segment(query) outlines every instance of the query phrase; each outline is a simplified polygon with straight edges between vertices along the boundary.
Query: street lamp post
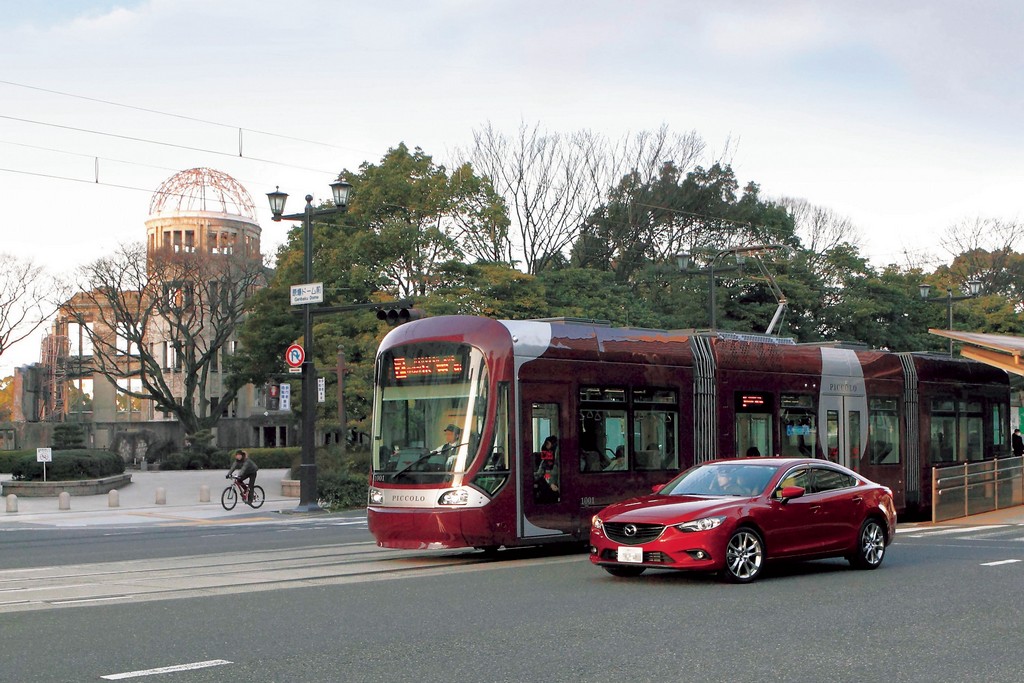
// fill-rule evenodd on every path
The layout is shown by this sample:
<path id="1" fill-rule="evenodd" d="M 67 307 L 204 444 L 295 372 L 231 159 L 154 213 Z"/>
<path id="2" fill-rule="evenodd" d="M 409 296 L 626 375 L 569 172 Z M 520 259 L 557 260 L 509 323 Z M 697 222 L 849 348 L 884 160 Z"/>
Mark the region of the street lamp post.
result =
<path id="1" fill-rule="evenodd" d="M 311 303 L 304 303 L 303 308 L 303 343 L 305 354 L 301 375 L 303 385 L 301 397 L 302 420 L 301 439 L 300 499 L 297 511 L 321 511 L 317 501 L 317 475 L 315 455 L 316 370 L 313 359 L 312 318 Z M 347 208 L 351 185 L 342 178 L 331 184 L 333 198 L 335 206 L 316 209 L 312 206 L 313 195 L 305 195 L 306 204 L 303 213 L 283 215 L 287 195 L 278 189 L 267 194 L 274 221 L 288 220 L 293 221 L 302 220 L 304 229 L 304 271 L 305 285 L 313 282 L 313 219 L 343 213 Z"/>
<path id="2" fill-rule="evenodd" d="M 919 294 L 922 300 L 934 303 L 946 302 L 947 306 L 947 330 L 953 332 L 953 302 L 965 300 L 977 297 L 980 293 L 981 289 L 981 283 L 975 279 L 968 282 L 969 293 L 965 295 L 953 296 L 952 289 L 948 287 L 946 296 L 933 297 L 929 297 L 931 285 L 923 283 L 919 287 Z M 949 337 L 949 341 L 948 353 L 951 358 L 953 355 L 953 339 Z"/>
<path id="3" fill-rule="evenodd" d="M 684 252 L 676 255 L 677 267 L 679 272 L 688 275 L 708 274 L 709 278 L 709 293 L 708 314 L 711 330 L 717 330 L 716 293 L 716 274 L 737 271 L 742 271 L 746 255 L 754 255 L 779 248 L 781 244 L 759 244 L 755 245 L 740 246 L 719 251 L 711 258 L 707 268 L 701 269 L 689 269 L 690 253 Z M 736 254 L 737 265 L 716 268 L 715 264 L 723 257 L 730 254 Z"/>

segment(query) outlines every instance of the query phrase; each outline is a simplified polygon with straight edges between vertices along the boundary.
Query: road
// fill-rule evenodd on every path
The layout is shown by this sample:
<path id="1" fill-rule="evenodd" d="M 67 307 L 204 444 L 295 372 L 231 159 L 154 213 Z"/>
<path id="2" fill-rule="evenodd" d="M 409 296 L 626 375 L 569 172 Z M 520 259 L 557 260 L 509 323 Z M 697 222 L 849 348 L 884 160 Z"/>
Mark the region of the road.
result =
<path id="1" fill-rule="evenodd" d="M 475 552 L 397 552 L 375 548 L 360 517 L 333 515 L 318 519 L 230 528 L 201 527 L 104 531 L 82 562 L 83 547 L 55 563 L 56 548 L 76 545 L 43 530 L 0 534 L 0 629 L 4 680 L 27 682 L 118 680 L 159 681 L 639 681 L 1019 681 L 1021 668 L 1024 618 L 1024 525 L 902 528 L 881 570 L 856 572 L 839 560 L 773 566 L 757 584 L 732 586 L 706 576 L 654 571 L 629 581 L 610 577 L 578 553 L 503 551 L 492 561 Z M 162 673 L 163 667 L 204 666 Z M 37 555 L 28 564 L 10 555 Z"/>

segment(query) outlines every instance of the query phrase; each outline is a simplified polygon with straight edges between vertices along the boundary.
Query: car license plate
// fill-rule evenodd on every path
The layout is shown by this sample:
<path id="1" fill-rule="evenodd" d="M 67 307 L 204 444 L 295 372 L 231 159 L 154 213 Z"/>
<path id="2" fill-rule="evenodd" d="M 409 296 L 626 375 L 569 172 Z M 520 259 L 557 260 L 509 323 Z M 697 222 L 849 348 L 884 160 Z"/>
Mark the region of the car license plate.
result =
<path id="1" fill-rule="evenodd" d="M 643 552 L 642 548 L 636 547 L 618 547 L 617 552 L 617 561 L 624 563 L 643 563 Z"/>

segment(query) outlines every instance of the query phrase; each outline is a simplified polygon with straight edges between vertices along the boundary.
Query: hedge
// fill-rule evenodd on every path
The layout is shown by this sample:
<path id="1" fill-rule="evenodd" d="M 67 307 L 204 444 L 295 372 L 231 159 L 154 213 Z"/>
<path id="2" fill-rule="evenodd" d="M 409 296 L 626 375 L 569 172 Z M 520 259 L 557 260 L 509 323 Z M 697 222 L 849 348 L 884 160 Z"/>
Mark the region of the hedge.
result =
<path id="1" fill-rule="evenodd" d="M 234 461 L 234 454 L 237 448 L 226 450 L 216 450 L 209 453 L 197 452 L 172 453 L 166 456 L 160 461 L 159 470 L 184 470 L 229 469 Z M 245 448 L 251 459 L 261 468 L 275 469 L 288 468 L 301 451 L 299 447 L 288 447 L 284 448 Z"/>
<path id="2" fill-rule="evenodd" d="M 12 473 L 15 466 L 22 458 L 30 456 L 35 458 L 36 454 L 35 449 L 24 449 L 22 450 L 6 451 L 0 452 L 0 473 Z"/>
<path id="3" fill-rule="evenodd" d="M 52 452 L 52 462 L 46 464 L 46 479 L 52 481 L 71 481 L 85 479 L 96 479 L 121 474 L 125 471 L 124 461 L 119 454 L 107 450 L 75 449 Z M 13 480 L 26 481 L 41 481 L 43 477 L 43 463 L 37 462 L 35 454 L 23 455 L 14 465 L 11 472 Z"/>

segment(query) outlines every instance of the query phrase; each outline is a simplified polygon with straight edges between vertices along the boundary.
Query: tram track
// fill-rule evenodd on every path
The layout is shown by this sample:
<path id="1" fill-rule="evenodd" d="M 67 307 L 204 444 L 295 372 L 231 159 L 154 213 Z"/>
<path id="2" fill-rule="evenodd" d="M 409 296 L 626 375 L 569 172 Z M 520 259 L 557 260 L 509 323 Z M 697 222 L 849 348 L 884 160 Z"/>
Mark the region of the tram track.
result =
<path id="1" fill-rule="evenodd" d="M 204 595 L 218 595 L 342 581 L 361 576 L 414 571 L 469 562 L 474 560 L 450 556 L 418 555 L 415 560 L 394 552 L 380 551 L 371 542 L 343 546 L 319 546 L 265 551 L 259 550 L 226 554 L 96 563 L 0 571 L 0 612 L 39 609 L 119 598 L 134 601 L 153 600 Z"/>
<path id="2" fill-rule="evenodd" d="M 509 566 L 507 561 L 494 560 L 470 551 L 437 551 L 415 552 L 379 549 L 373 542 L 209 555 L 0 570 L 0 613 L 54 609 L 109 602 L 138 602 L 277 590 L 281 589 L 400 579 L 412 576 L 429 576 Z M 580 560 L 581 555 L 547 557 L 508 557 L 511 561 L 552 562 Z"/>

